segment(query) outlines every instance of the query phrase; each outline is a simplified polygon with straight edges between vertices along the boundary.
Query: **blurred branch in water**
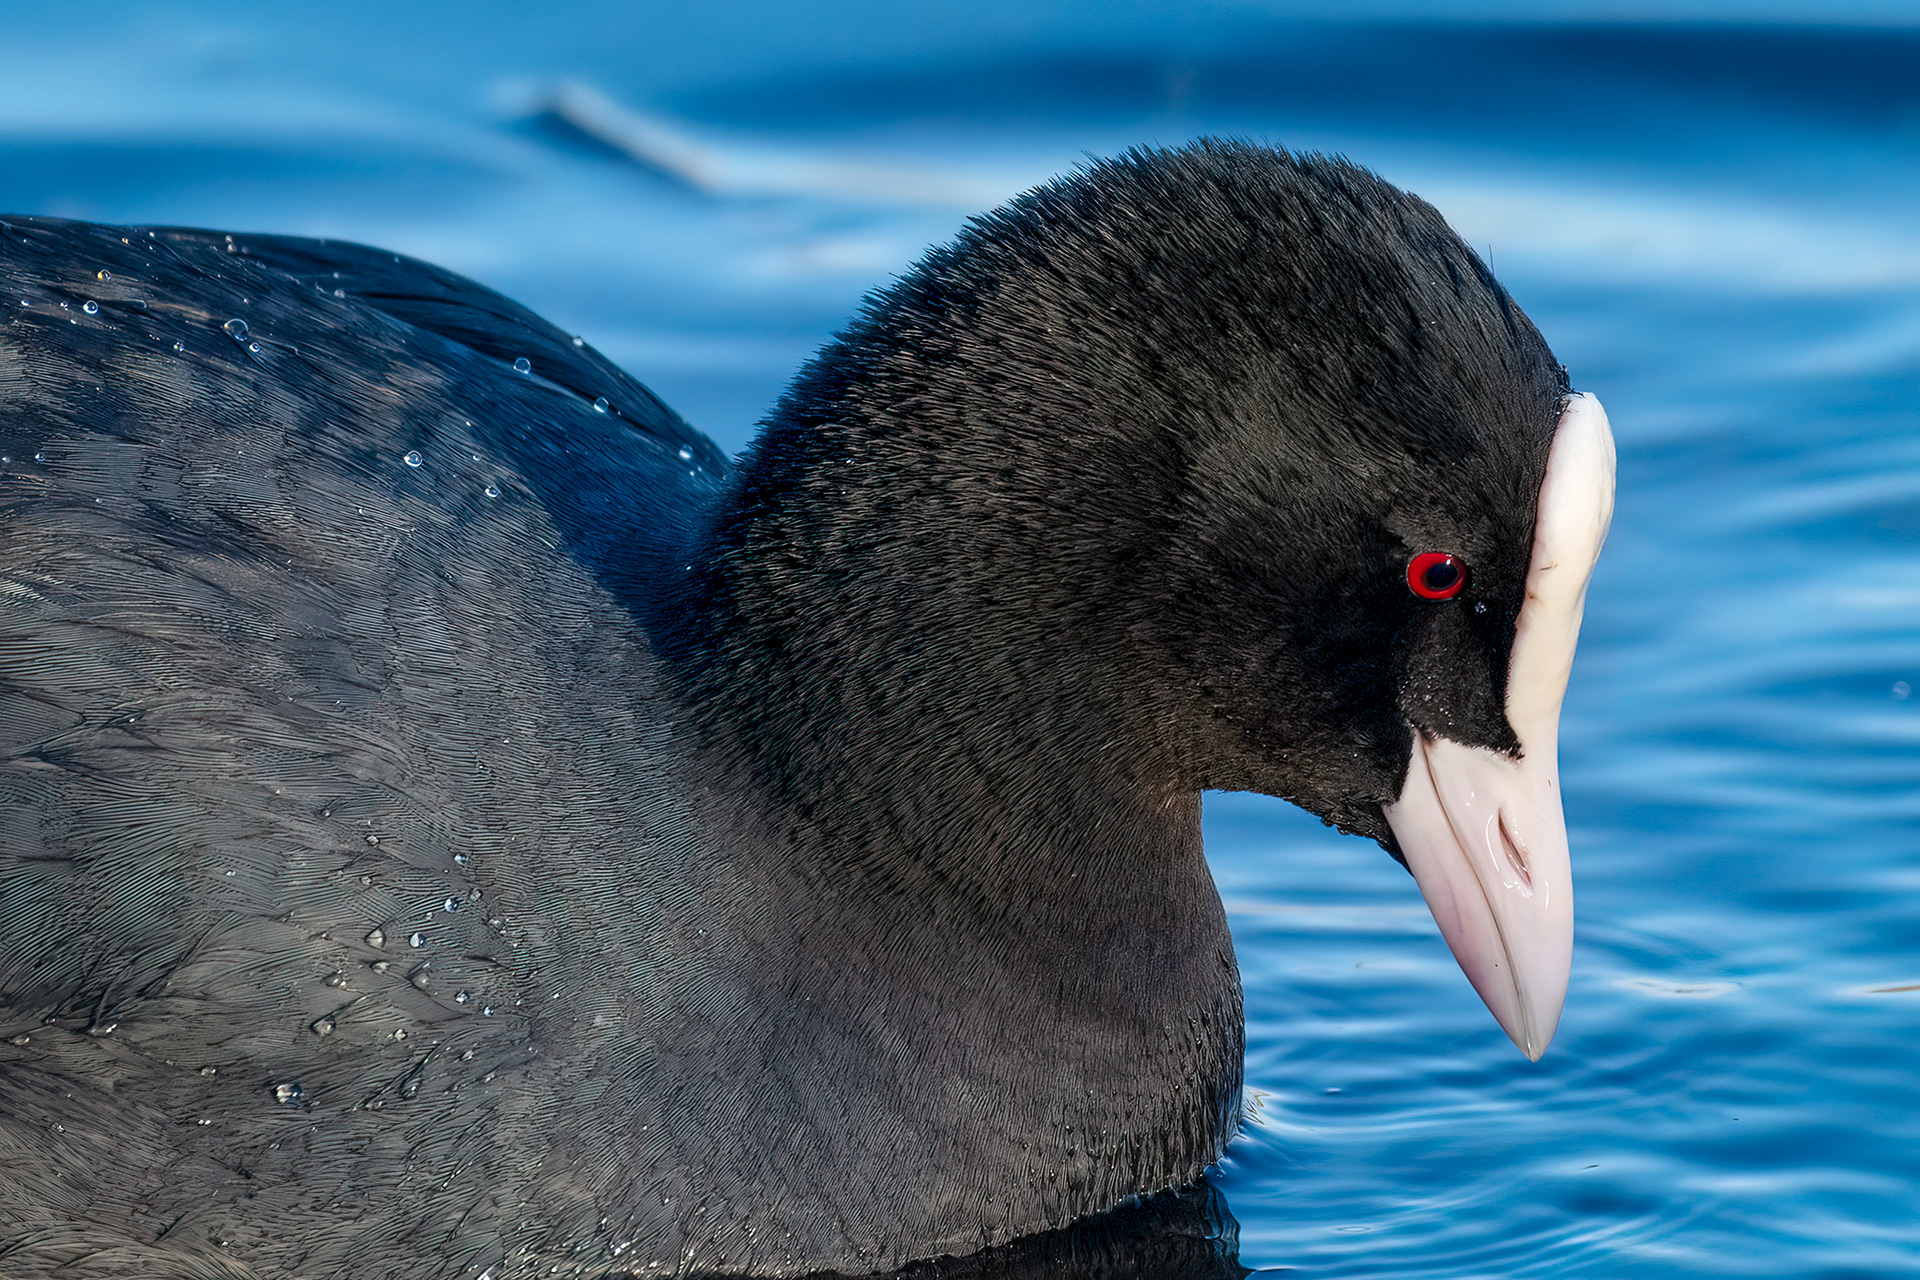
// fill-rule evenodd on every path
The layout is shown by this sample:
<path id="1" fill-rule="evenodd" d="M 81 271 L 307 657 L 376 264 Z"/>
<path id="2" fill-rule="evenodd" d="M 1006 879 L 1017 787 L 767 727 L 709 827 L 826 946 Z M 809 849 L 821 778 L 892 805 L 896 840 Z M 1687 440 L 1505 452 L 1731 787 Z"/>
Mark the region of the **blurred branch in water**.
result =
<path id="1" fill-rule="evenodd" d="M 845 160 L 819 155 L 715 145 L 699 141 L 667 121 L 626 107 L 591 86 L 572 79 L 534 88 L 515 115 L 547 139 L 626 161 L 660 179 L 687 190 L 718 197 L 758 195 L 836 195 L 886 203 L 951 205 L 970 209 L 993 204 L 1026 183 L 1020 180 L 952 173 L 900 165 Z"/>
<path id="2" fill-rule="evenodd" d="M 561 81 L 538 94 L 527 121 L 544 134 L 605 155 L 625 159 L 659 178 L 702 193 L 717 194 L 725 182 L 711 154 L 667 124 L 624 107 L 593 88 L 577 81 Z"/>

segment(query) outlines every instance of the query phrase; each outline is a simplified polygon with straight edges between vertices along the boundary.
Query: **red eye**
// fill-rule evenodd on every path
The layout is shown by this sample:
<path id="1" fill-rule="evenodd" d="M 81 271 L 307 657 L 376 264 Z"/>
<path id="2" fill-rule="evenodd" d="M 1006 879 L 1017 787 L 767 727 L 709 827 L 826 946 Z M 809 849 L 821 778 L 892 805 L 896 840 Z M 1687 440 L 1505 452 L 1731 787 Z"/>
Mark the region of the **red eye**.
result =
<path id="1" fill-rule="evenodd" d="M 1407 570 L 1407 584 L 1414 594 L 1424 599 L 1443 600 L 1457 596 L 1464 587 L 1467 576 L 1467 568 L 1464 562 L 1447 553 L 1428 552 L 1417 555 L 1409 562 Z"/>

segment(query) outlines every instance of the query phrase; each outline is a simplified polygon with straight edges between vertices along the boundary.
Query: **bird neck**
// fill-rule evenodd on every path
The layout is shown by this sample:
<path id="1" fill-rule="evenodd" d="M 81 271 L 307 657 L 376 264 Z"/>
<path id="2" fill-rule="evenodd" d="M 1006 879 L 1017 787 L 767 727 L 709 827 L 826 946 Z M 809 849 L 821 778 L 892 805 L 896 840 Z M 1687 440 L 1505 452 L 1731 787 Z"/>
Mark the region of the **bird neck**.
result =
<path id="1" fill-rule="evenodd" d="M 1135 593 L 1124 585 L 1133 544 L 1151 540 L 1152 495 L 1063 495 L 1057 458 L 1038 453 L 1035 441 L 987 432 L 966 442 L 965 458 L 923 426 L 884 433 L 844 403 L 838 412 L 788 413 L 774 422 L 742 464 L 690 564 L 691 589 L 666 646 L 707 734 L 707 743 L 767 797 L 769 810 L 806 816 L 793 855 L 835 862 L 876 853 L 939 869 L 957 885 L 994 872 L 994 853 L 1025 868 L 1036 885 L 1064 889 L 1077 872 L 1111 873 L 1137 856 L 1198 860 L 1197 778 L 1170 674 L 1144 649 Z"/>
<path id="2" fill-rule="evenodd" d="M 1008 565 L 982 565 L 982 531 L 954 524 L 938 543 L 939 557 L 955 568 L 940 578 L 914 554 L 890 565 L 876 538 L 859 557 L 823 550 L 809 560 L 747 539 L 701 558 L 726 567 L 725 594 L 710 603 L 715 629 L 700 682 L 701 768 L 760 800 L 732 847 L 767 851 L 805 914 L 837 916 L 853 936 L 882 937 L 897 921 L 911 921 L 924 970 L 963 973 L 987 958 L 1013 975 L 1041 966 L 1058 971 L 1073 1000 L 1095 1019 L 1168 1001 L 1212 1008 L 1235 983 L 1220 904 L 1202 853 L 1199 788 L 1183 783 L 1167 745 L 1153 686 L 1099 609 L 1071 610 L 1028 556 Z M 1176 949 L 1193 968 L 1189 986 L 1165 972 Z M 800 483 L 813 499 L 838 503 L 826 487 Z"/>
<path id="3" fill-rule="evenodd" d="M 774 1007 L 792 1008 L 888 1062 L 903 1043 L 916 1049 L 880 1076 L 850 1082 L 844 1058 L 819 1067 L 826 1091 L 859 1095 L 859 1107 L 926 1120 L 922 1099 L 962 1088 L 981 1099 L 961 1130 L 940 1136 L 953 1163 L 991 1179 L 1014 1167 L 1040 1170 L 1032 1202 L 1013 1217 L 1037 1228 L 1200 1173 L 1236 1126 L 1243 1039 L 1238 978 L 1225 916 L 1201 851 L 1199 787 L 1184 775 L 1162 684 L 1138 652 L 1108 564 L 1088 563 L 1085 548 L 1127 537 L 1102 520 L 1067 521 L 1044 476 L 1024 483 L 930 485 L 911 463 L 936 451 L 812 423 L 776 423 L 746 459 L 692 566 L 697 586 L 664 645 L 697 729 L 696 774 L 717 792 L 759 799 L 722 815 L 719 839 L 741 876 L 782 907 L 739 924 Z M 875 1157 L 899 1173 L 905 1155 Z M 1089 1132 L 1113 1144 L 1090 1152 Z"/>

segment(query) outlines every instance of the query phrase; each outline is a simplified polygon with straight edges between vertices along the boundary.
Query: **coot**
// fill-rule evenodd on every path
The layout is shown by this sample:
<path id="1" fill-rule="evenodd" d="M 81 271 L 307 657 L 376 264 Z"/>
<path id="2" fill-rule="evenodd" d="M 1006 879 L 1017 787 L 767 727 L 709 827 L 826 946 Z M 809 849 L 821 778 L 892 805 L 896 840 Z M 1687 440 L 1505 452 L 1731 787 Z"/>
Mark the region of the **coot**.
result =
<path id="1" fill-rule="evenodd" d="M 0 225 L 0 1180 L 0 1270 L 13 1277 L 509 1277 L 874 1270 L 1023 1237 L 1200 1175 L 1236 1130 L 1242 1075 L 1242 1001 L 1225 917 L 1201 853 L 1203 787 L 1281 795 L 1404 860 L 1494 1015 L 1530 1057 L 1551 1037 L 1565 987 L 1572 918 L 1555 761 L 1558 708 L 1613 483 L 1607 425 L 1503 289 L 1432 208 L 1345 161 L 1209 141 L 1095 163 L 986 215 L 883 292 L 805 368 L 736 464 L 618 368 L 499 295 L 432 266 L 348 243 L 20 218 Z"/>

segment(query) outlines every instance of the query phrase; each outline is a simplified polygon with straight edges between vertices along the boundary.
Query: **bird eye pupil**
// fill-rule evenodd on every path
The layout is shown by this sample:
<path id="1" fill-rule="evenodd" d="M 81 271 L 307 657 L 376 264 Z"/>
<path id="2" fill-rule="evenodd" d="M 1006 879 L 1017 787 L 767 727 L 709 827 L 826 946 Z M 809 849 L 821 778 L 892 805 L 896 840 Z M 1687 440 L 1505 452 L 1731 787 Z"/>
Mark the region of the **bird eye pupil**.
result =
<path id="1" fill-rule="evenodd" d="M 1465 584 L 1467 568 L 1465 564 L 1451 554 L 1440 552 L 1427 552 L 1415 556 L 1408 564 L 1406 580 L 1409 587 L 1416 596 L 1431 600 L 1451 599 L 1460 593 Z"/>

